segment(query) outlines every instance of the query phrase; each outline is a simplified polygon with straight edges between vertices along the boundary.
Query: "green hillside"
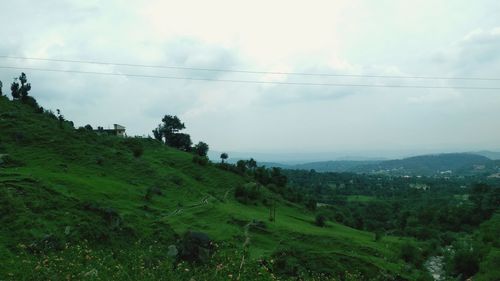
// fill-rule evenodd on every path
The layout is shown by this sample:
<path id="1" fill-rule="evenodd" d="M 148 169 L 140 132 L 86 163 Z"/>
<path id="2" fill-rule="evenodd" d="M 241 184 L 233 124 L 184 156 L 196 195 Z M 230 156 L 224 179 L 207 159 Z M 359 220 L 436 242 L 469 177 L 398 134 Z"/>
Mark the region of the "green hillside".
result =
<path id="1" fill-rule="evenodd" d="M 234 199 L 235 189 L 254 180 L 250 175 L 240 176 L 212 164 L 202 165 L 192 162 L 193 154 L 170 148 L 156 140 L 144 138 L 122 138 L 98 134 L 85 129 L 75 129 L 71 122 L 58 120 L 51 112 L 43 112 L 23 103 L 0 97 L 0 227 L 0 280 L 192 280 L 232 280 L 267 280 L 297 278 L 320 280 L 413 280 L 423 274 L 400 258 L 400 246 L 407 242 L 401 238 L 385 236 L 375 241 L 373 233 L 361 231 L 330 222 L 324 228 L 314 225 L 315 214 L 298 205 L 285 200 L 265 187 L 261 189 L 259 199 L 244 204 Z M 189 247 L 187 231 L 206 233 L 214 241 L 207 247 L 207 258 L 202 251 L 197 262 L 191 263 L 180 259 L 172 245 L 179 250 Z M 274 200 L 276 205 L 276 221 L 269 221 L 269 212 Z"/>

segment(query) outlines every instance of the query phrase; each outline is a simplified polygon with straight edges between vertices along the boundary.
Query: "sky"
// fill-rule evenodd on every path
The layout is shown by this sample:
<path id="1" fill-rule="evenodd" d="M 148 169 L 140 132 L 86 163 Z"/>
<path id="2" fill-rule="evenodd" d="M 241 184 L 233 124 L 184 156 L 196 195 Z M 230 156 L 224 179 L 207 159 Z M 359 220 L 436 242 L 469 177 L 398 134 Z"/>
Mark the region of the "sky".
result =
<path id="1" fill-rule="evenodd" d="M 388 1 L 353 0 L 323 1 L 237 1 L 233 0 L 191 1 L 58 0 L 32 1 L 18 0 L 4 4 L 0 12 L 0 76 L 6 93 L 13 78 L 24 69 L 32 86 L 31 94 L 46 108 L 58 109 L 78 126 L 88 125 L 106 127 L 116 123 L 126 126 L 128 135 L 150 135 L 165 114 L 176 115 L 184 122 L 193 142 L 205 141 L 212 151 L 225 151 L 242 157 L 256 155 L 267 161 L 280 160 L 280 155 L 291 160 L 360 157 L 396 157 L 413 154 L 484 150 L 500 150 L 500 90 L 459 89 L 462 87 L 500 88 L 500 80 L 471 80 L 403 79 L 365 76 L 404 76 L 500 78 L 500 2 L 496 0 Z M 38 71 L 29 68 L 158 76 L 168 76 L 223 80 L 243 80 L 290 83 L 436 86 L 449 88 L 444 89 L 265 84 L 150 78 L 129 76 Z M 261 73 L 249 73 L 89 64 L 7 58 L 4 56 L 212 69 L 247 70 Z M 322 76 L 262 73 L 261 72 L 316 73 L 361 75 L 366 77 Z M 16 67 L 20 69 L 6 69 L 1 66 Z"/>

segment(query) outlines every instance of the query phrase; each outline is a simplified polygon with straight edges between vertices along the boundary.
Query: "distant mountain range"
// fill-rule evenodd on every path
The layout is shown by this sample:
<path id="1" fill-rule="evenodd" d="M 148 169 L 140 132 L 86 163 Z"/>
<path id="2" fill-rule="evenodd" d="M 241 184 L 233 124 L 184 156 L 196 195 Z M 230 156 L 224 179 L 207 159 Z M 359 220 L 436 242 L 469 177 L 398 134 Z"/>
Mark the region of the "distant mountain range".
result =
<path id="1" fill-rule="evenodd" d="M 268 167 L 279 167 L 285 169 L 312 170 L 319 172 L 344 172 L 367 173 L 379 173 L 395 175 L 421 175 L 425 176 L 440 175 L 456 175 L 493 174 L 499 172 L 500 165 L 500 161 L 495 159 L 500 159 L 500 153 L 485 151 L 481 153 L 453 153 L 425 155 L 411 157 L 395 160 L 373 161 L 330 161 L 314 162 L 294 165 L 290 165 L 268 162 L 259 163 Z"/>
<path id="2" fill-rule="evenodd" d="M 488 151 L 479 151 L 475 152 L 470 152 L 470 153 L 479 155 L 484 156 L 490 159 L 495 160 L 500 160 L 500 152 Z"/>

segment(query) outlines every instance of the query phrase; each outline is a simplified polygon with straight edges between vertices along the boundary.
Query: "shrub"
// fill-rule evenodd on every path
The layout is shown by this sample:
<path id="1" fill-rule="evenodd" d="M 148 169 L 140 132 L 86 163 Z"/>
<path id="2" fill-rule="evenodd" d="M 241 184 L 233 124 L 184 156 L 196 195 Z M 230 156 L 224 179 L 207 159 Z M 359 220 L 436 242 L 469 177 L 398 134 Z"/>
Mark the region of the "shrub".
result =
<path id="1" fill-rule="evenodd" d="M 317 214 L 315 220 L 315 224 L 320 227 L 324 227 L 326 224 L 326 216 L 325 216 L 322 214 Z"/>
<path id="2" fill-rule="evenodd" d="M 208 262 L 210 258 L 213 251 L 212 241 L 208 235 L 204 233 L 200 232 L 195 232 L 189 231 L 184 234 L 181 242 L 179 254 L 180 259 L 185 260 L 191 262 L 204 263 Z"/>
<path id="3" fill-rule="evenodd" d="M 237 200 L 242 203 L 247 203 L 259 200 L 261 197 L 260 185 L 252 182 L 253 183 L 249 183 L 242 185 L 236 187 L 234 195 Z"/>
<path id="4" fill-rule="evenodd" d="M 454 275 L 460 275 L 466 278 L 475 275 L 479 270 L 479 263 L 481 259 L 479 251 L 476 250 L 472 247 L 465 247 L 456 250 L 451 260 L 452 271 Z"/>
<path id="5" fill-rule="evenodd" d="M 138 147 L 134 147 L 132 150 L 133 154 L 135 158 L 138 158 L 142 156 L 144 151 L 142 147 L 142 146 Z"/>
<path id="6" fill-rule="evenodd" d="M 96 164 L 101 166 L 102 164 L 103 166 L 104 161 L 104 157 L 100 156 L 99 155 L 96 159 Z"/>
<path id="7" fill-rule="evenodd" d="M 205 143 L 200 141 L 199 143 L 195 145 L 193 149 L 196 154 L 203 157 L 207 155 L 209 148 L 208 144 Z"/>
<path id="8" fill-rule="evenodd" d="M 82 205 L 84 210 L 93 212 L 97 214 L 104 219 L 108 227 L 112 229 L 116 229 L 121 227 L 122 223 L 122 219 L 118 212 L 114 209 L 109 207 L 103 207 L 97 204 L 93 203 L 86 203 Z"/>
<path id="9" fill-rule="evenodd" d="M 194 155 L 192 161 L 197 164 L 202 166 L 206 166 L 209 162 L 209 161 L 208 157 L 204 156 Z"/>
<path id="10" fill-rule="evenodd" d="M 124 143 L 132 152 L 134 157 L 137 158 L 142 156 L 144 151 L 144 149 L 142 143 L 137 139 L 133 138 L 129 138 L 125 139 Z"/>
<path id="11" fill-rule="evenodd" d="M 148 187 L 146 191 L 145 196 L 144 195 L 145 200 L 150 201 L 152 200 L 153 195 L 163 195 L 163 193 L 160 188 L 154 187 Z"/>
<path id="12" fill-rule="evenodd" d="M 9 155 L 0 155 L 0 167 L 19 167 L 24 165 L 25 164 L 21 161 L 17 160 L 13 158 Z"/>
<path id="13" fill-rule="evenodd" d="M 30 96 L 26 96 L 26 97 L 22 99 L 22 102 L 27 105 L 33 108 L 38 113 L 39 113 L 43 112 L 43 108 L 40 112 L 41 109 L 35 98 L 34 98 Z"/>
<path id="14" fill-rule="evenodd" d="M 306 204 L 306 208 L 311 211 L 315 211 L 317 206 L 317 201 L 313 199 L 309 199 Z"/>
<path id="15" fill-rule="evenodd" d="M 28 245 L 27 250 L 32 253 L 44 253 L 51 250 L 62 250 L 63 248 L 64 243 L 61 238 L 56 236 L 52 234 L 49 234 L 45 235 L 41 238 L 34 241 L 30 244 Z"/>
<path id="16" fill-rule="evenodd" d="M 183 179 L 183 178 L 178 175 L 174 175 L 173 177 L 172 175 L 171 182 L 173 183 L 177 185 L 177 186 L 181 186 L 182 185 L 184 180 Z"/>
<path id="17" fill-rule="evenodd" d="M 423 259 L 421 253 L 417 247 L 414 244 L 409 242 L 406 242 L 401 246 L 400 251 L 400 257 L 406 262 L 414 265 L 418 268 L 422 265 Z"/>

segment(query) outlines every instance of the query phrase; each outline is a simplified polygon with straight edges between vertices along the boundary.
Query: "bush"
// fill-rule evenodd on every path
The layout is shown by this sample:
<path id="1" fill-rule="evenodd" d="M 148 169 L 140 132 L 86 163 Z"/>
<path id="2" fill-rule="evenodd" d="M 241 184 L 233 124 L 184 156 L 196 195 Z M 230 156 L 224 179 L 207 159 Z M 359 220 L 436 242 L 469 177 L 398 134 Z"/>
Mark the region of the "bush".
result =
<path id="1" fill-rule="evenodd" d="M 143 155 L 144 149 L 141 142 L 137 139 L 133 138 L 128 138 L 126 139 L 125 139 L 124 143 L 132 152 L 134 157 L 137 158 Z"/>
<path id="2" fill-rule="evenodd" d="M 252 182 L 253 183 L 249 183 L 236 187 L 234 195 L 236 199 L 237 200 L 242 203 L 246 204 L 247 203 L 256 201 L 260 199 L 261 197 L 260 185 Z"/>
<path id="3" fill-rule="evenodd" d="M 476 250 L 472 247 L 465 247 L 456 250 L 453 256 L 451 261 L 452 269 L 454 275 L 461 275 L 464 279 L 472 276 L 476 274 L 479 270 L 479 263 L 481 259 L 479 251 Z"/>
<path id="4" fill-rule="evenodd" d="M 97 214 L 106 222 L 107 226 L 111 228 L 112 229 L 116 229 L 121 227 L 123 222 L 121 217 L 118 212 L 114 209 L 109 207 L 103 207 L 95 203 L 84 203 L 83 206 L 83 210 L 89 211 L 93 212 Z"/>
<path id="5" fill-rule="evenodd" d="M 209 162 L 209 161 L 208 157 L 204 156 L 194 155 L 192 161 L 197 164 L 202 166 L 206 166 Z"/>
<path id="6" fill-rule="evenodd" d="M 96 164 L 102 166 L 104 162 L 104 157 L 100 156 L 99 155 L 96 159 Z"/>
<path id="7" fill-rule="evenodd" d="M 317 201 L 313 199 L 309 199 L 306 203 L 305 205 L 307 209 L 311 211 L 315 211 L 317 206 Z"/>
<path id="8" fill-rule="evenodd" d="M 169 146 L 185 151 L 190 151 L 192 143 L 190 137 L 190 135 L 182 133 L 176 133 L 174 134 L 169 134 L 166 138 L 166 144 Z"/>
<path id="9" fill-rule="evenodd" d="M 326 224 L 326 216 L 325 216 L 322 214 L 317 214 L 315 220 L 315 224 L 320 227 L 324 227 Z"/>
<path id="10" fill-rule="evenodd" d="M 423 262 L 423 258 L 420 251 L 419 250 L 414 244 L 409 242 L 406 242 L 401 246 L 400 251 L 400 258 L 404 260 L 407 263 L 413 264 L 414 265 L 418 268 L 420 268 Z"/>
<path id="11" fill-rule="evenodd" d="M 135 147 L 132 149 L 133 155 L 136 158 L 138 158 L 142 156 L 144 151 L 142 147 L 142 146 L 140 147 Z"/>
<path id="12" fill-rule="evenodd" d="M 22 161 L 16 160 L 9 155 L 0 155 L 0 167 L 6 167 L 4 168 L 11 167 L 9 168 L 15 167 L 19 167 L 24 165 L 24 163 Z"/>
<path id="13" fill-rule="evenodd" d="M 184 182 L 183 178 L 178 175 L 174 175 L 173 177 L 172 175 L 171 182 L 178 186 L 181 186 L 183 183 Z"/>
<path id="14" fill-rule="evenodd" d="M 23 103 L 33 108 L 38 113 L 43 113 L 43 108 L 40 107 L 37 102 L 36 99 L 30 96 L 27 96 L 22 99 L 22 101 Z"/>
<path id="15" fill-rule="evenodd" d="M 27 250 L 32 253 L 38 253 L 36 254 L 45 253 L 51 250 L 62 250 L 64 245 L 64 243 L 62 239 L 52 234 L 48 234 L 46 235 L 45 235 L 41 238 L 34 241 L 30 244 L 28 245 Z"/>
<path id="16" fill-rule="evenodd" d="M 194 152 L 199 156 L 203 157 L 207 156 L 207 155 L 209 148 L 208 144 L 205 143 L 200 141 L 199 143 L 194 146 Z"/>
<path id="17" fill-rule="evenodd" d="M 184 234 L 182 239 L 181 244 L 178 248 L 180 248 L 179 255 L 180 259 L 185 260 L 191 262 L 204 263 L 208 262 L 210 258 L 213 251 L 212 241 L 208 235 L 204 233 L 200 232 L 195 232 L 189 231 Z"/>
<path id="18" fill-rule="evenodd" d="M 163 193 L 160 188 L 154 187 L 148 187 L 146 191 L 145 196 L 144 195 L 145 200 L 150 201 L 154 195 L 159 195 L 159 196 L 163 195 Z"/>

